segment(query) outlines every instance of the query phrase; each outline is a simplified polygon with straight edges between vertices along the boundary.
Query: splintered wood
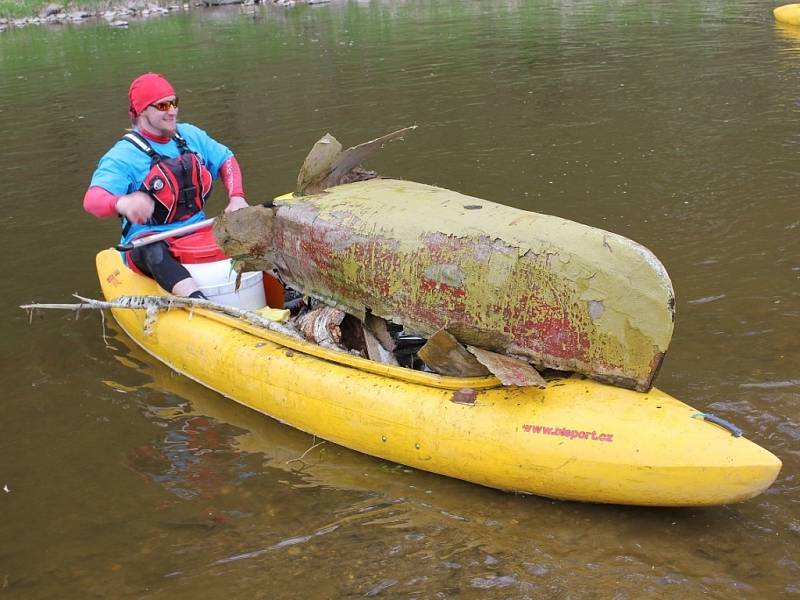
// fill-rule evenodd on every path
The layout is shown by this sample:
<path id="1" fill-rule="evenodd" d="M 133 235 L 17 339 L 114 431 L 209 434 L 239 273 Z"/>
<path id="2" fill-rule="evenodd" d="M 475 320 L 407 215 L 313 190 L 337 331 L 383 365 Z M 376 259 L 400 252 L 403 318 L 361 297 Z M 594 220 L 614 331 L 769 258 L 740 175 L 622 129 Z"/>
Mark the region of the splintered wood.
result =
<path id="1" fill-rule="evenodd" d="M 538 371 L 525 361 L 472 346 L 467 346 L 468 351 L 483 365 L 506 386 L 517 386 L 522 387 L 533 386 L 542 388 L 546 387 L 546 383 Z"/>
<path id="2" fill-rule="evenodd" d="M 341 310 L 327 306 L 320 306 L 296 318 L 296 325 L 306 339 L 314 343 L 325 346 L 332 345 L 344 351 L 353 351 L 364 357 L 374 361 L 394 365 L 398 364 L 390 349 L 387 349 L 364 323 Z M 374 318 L 372 322 L 373 328 L 380 329 L 379 319 Z"/>
<path id="3" fill-rule="evenodd" d="M 315 194 L 334 186 L 377 177 L 377 173 L 360 169 L 360 164 L 389 142 L 402 139 L 417 127 L 414 125 L 385 135 L 342 151 L 342 145 L 329 133 L 315 143 L 308 155 L 298 175 L 297 186 L 295 194 L 299 196 Z"/>
<path id="4" fill-rule="evenodd" d="M 483 365 L 462 346 L 455 337 L 444 330 L 440 330 L 428 339 L 425 345 L 419 350 L 418 354 L 432 370 L 440 374 L 463 377 L 476 376 L 484 376 L 489 374 L 489 370 Z"/>

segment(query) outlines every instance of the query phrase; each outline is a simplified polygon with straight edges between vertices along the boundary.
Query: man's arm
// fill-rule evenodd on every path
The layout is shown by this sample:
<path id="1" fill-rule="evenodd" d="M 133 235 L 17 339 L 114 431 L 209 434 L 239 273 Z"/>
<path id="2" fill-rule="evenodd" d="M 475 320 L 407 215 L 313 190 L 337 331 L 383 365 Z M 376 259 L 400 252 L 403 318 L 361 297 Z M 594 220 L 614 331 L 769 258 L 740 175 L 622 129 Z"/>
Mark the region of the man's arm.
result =
<path id="1" fill-rule="evenodd" d="M 99 218 L 106 218 L 121 215 L 130 221 L 137 224 L 145 223 L 151 217 L 154 207 L 154 202 L 146 193 L 139 191 L 119 196 L 115 195 L 99 186 L 91 186 L 85 194 L 83 202 L 84 209 L 91 214 Z"/>
<path id="2" fill-rule="evenodd" d="M 220 170 L 220 177 L 227 190 L 229 198 L 229 203 L 223 211 L 227 213 L 249 206 L 245 198 L 244 189 L 241 171 L 235 156 L 231 156 L 222 163 Z"/>
<path id="3" fill-rule="evenodd" d="M 180 123 L 177 130 L 187 141 L 192 149 L 199 152 L 214 179 L 221 179 L 226 188 L 229 198 L 229 202 L 225 209 L 227 213 L 248 206 L 245 196 L 242 175 L 238 162 L 229 148 L 212 138 L 203 130 L 189 123 Z"/>
<path id="4" fill-rule="evenodd" d="M 99 218 L 107 218 L 120 215 L 137 224 L 145 223 L 152 214 L 154 206 L 153 200 L 145 193 L 137 191 L 128 192 L 137 186 L 134 174 L 140 170 L 146 171 L 150 158 L 127 142 L 119 141 L 101 158 L 92 176 L 92 180 L 83 200 L 83 206 L 86 211 Z"/>
<path id="5" fill-rule="evenodd" d="M 107 218 L 117 215 L 116 208 L 116 202 L 119 197 L 99 186 L 90 186 L 84 195 L 83 206 L 85 211 L 99 218 Z"/>

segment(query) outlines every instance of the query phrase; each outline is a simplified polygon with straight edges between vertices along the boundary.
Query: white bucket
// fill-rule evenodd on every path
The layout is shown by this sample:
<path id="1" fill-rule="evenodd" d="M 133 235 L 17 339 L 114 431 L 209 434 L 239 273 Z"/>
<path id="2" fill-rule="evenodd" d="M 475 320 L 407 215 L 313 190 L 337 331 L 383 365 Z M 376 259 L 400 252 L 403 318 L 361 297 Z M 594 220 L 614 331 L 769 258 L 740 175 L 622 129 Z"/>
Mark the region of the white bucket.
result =
<path id="1" fill-rule="evenodd" d="M 205 263 L 183 263 L 201 290 L 210 301 L 249 310 L 262 308 L 266 306 L 265 292 L 262 281 L 263 277 L 262 272 L 246 272 L 242 274 L 239 290 L 235 290 L 237 274 L 233 269 L 231 259 Z"/>

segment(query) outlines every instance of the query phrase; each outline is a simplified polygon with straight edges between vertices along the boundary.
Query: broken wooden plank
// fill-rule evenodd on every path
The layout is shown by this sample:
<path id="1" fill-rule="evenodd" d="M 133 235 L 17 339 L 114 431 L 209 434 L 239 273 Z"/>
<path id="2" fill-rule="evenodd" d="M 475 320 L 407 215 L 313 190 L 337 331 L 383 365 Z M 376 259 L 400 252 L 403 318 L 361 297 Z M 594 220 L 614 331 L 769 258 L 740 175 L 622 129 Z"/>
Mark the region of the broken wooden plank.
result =
<path id="1" fill-rule="evenodd" d="M 329 175 L 336 158 L 342 152 L 342 146 L 329 132 L 316 142 L 307 156 L 299 172 L 297 181 L 296 194 L 304 195 L 311 186 L 318 186 Z"/>
<path id="2" fill-rule="evenodd" d="M 398 362 L 392 353 L 382 345 L 378 338 L 367 328 L 363 327 L 363 332 L 366 349 L 365 353 L 365 357 L 371 360 L 383 363 L 397 366 Z"/>
<path id="3" fill-rule="evenodd" d="M 472 346 L 467 346 L 467 350 L 500 381 L 503 385 L 524 387 L 533 386 L 545 389 L 546 383 L 538 371 L 525 361 Z"/>
<path id="4" fill-rule="evenodd" d="M 388 142 L 402 139 L 418 126 L 413 125 L 347 149 L 342 152 L 340 143 L 329 133 L 315 143 L 305 160 L 299 174 L 295 194 L 299 196 L 318 193 L 328 188 L 358 180 L 378 176 L 372 171 L 368 177 L 352 177 L 353 173 L 361 163 L 380 149 Z"/>
<path id="5" fill-rule="evenodd" d="M 383 348 L 390 352 L 393 352 L 397 346 L 396 342 L 389 331 L 387 321 L 384 319 L 368 313 L 365 317 L 364 325 L 376 338 L 380 343 Z"/>
<path id="6" fill-rule="evenodd" d="M 362 321 L 351 315 L 347 315 L 342 322 L 340 327 L 341 331 L 341 342 L 347 349 L 358 353 L 365 358 L 374 361 L 397 366 L 398 362 L 392 353 L 382 346 L 378 339 L 365 325 Z"/>
<path id="7" fill-rule="evenodd" d="M 418 355 L 434 372 L 445 375 L 464 377 L 477 376 L 484 376 L 489 374 L 489 370 L 464 348 L 454 336 L 443 329 L 431 336 L 423 347 L 419 350 Z"/>

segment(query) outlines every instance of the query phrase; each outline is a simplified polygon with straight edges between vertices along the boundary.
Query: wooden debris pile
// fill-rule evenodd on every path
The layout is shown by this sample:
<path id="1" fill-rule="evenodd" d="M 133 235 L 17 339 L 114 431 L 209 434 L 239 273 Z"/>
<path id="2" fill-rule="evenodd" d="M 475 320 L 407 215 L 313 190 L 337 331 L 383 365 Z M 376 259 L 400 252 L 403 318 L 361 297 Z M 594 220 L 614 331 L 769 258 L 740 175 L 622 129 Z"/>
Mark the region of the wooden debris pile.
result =
<path id="1" fill-rule="evenodd" d="M 540 374 L 525 361 L 471 346 L 464 347 L 455 337 L 443 329 L 427 339 L 416 335 L 406 334 L 401 327 L 369 313 L 364 321 L 339 309 L 315 302 L 316 306 L 311 309 L 304 307 L 289 321 L 307 341 L 326 347 L 335 348 L 378 362 L 457 377 L 478 377 L 493 374 L 505 385 L 544 387 L 545 383 Z"/>

